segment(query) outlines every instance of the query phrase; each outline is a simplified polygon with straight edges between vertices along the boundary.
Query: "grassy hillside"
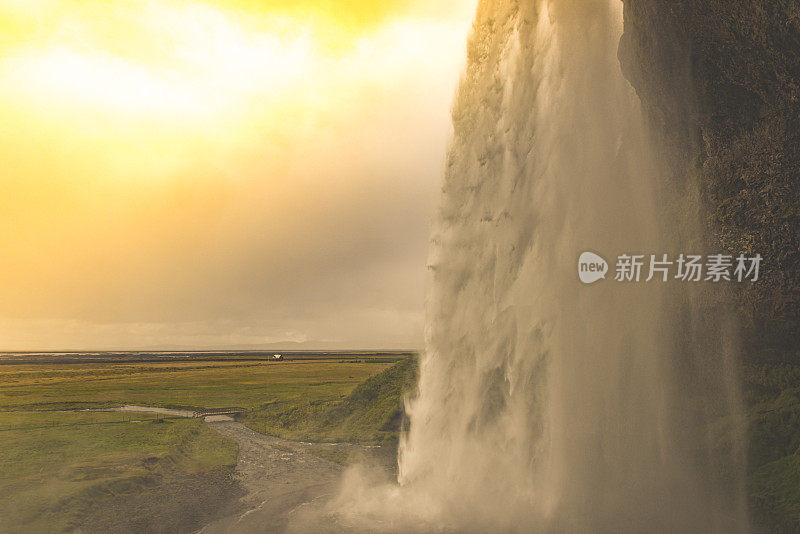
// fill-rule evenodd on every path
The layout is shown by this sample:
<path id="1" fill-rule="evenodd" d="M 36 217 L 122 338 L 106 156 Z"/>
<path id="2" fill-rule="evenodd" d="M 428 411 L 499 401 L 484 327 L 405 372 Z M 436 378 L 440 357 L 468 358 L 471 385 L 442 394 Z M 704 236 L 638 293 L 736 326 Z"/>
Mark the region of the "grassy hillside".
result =
<path id="1" fill-rule="evenodd" d="M 408 358 L 369 378 L 360 384 L 349 394 L 334 400 L 313 400 L 302 404 L 288 405 L 282 402 L 267 403 L 246 415 L 243 420 L 249 427 L 257 431 L 290 439 L 313 441 L 381 442 L 397 440 L 402 418 L 402 401 L 405 394 L 412 393 L 417 381 L 417 362 L 415 358 Z"/>
<path id="2" fill-rule="evenodd" d="M 755 521 L 773 533 L 789 533 L 800 532 L 800 367 L 787 364 L 773 365 L 762 364 L 749 366 L 745 374 L 745 384 L 749 411 L 748 415 L 749 431 L 749 488 Z"/>
<path id="3" fill-rule="evenodd" d="M 219 503 L 231 499 L 238 491 L 230 477 L 238 451 L 236 443 L 212 431 L 200 420 L 147 421 L 139 423 L 101 424 L 119 418 L 120 414 L 88 413 L 62 413 L 56 426 L 32 428 L 52 424 L 55 414 L 42 412 L 13 412 L 13 424 L 27 429 L 0 432 L 0 495 L 0 532 L 50 533 L 71 531 L 79 527 L 85 531 L 135 531 L 140 528 L 151 531 L 187 531 L 197 526 L 210 513 L 206 506 L 210 496 Z M 177 511 L 166 496 L 173 496 L 184 504 Z"/>

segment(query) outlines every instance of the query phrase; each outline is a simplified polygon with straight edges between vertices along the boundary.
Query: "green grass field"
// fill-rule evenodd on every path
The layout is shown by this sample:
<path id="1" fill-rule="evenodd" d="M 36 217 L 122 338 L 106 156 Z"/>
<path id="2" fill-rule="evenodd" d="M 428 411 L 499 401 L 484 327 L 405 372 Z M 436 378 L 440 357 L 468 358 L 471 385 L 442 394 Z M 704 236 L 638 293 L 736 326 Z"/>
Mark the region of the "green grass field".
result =
<path id="1" fill-rule="evenodd" d="M 4 497 L 0 502 L 1 532 L 59 532 L 69 530 L 81 524 L 83 518 L 94 510 L 126 496 L 155 488 L 176 473 L 191 475 L 207 474 L 217 469 L 232 468 L 236 463 L 237 445 L 205 427 L 201 420 L 150 421 L 138 423 L 66 426 L 68 424 L 119 420 L 119 414 L 65 414 L 62 425 L 38 429 L 0 432 L 0 492 Z M 51 422 L 52 414 L 41 412 L 13 413 L 13 421 L 29 427 Z"/>
<path id="2" fill-rule="evenodd" d="M 185 363 L 68 365 L 40 365 L 27 367 L 14 365 L 0 366 L 0 411 L 97 408 L 135 404 L 193 409 L 231 407 L 253 409 L 267 404 L 332 399 L 348 393 L 360 382 L 390 365 L 386 363 L 340 363 L 336 361 L 316 361 L 307 363 Z"/>
<path id="3" fill-rule="evenodd" d="M 237 444 L 209 429 L 201 419 L 165 419 L 150 414 L 79 411 L 132 404 L 193 409 L 239 407 L 249 411 L 246 420 L 262 413 L 280 414 L 306 411 L 306 406 L 336 406 L 351 399 L 354 388 L 392 365 L 385 362 L 314 361 L 305 363 L 201 362 L 176 363 L 12 365 L 0 366 L 0 489 L 0 532 L 64 532 L 80 527 L 88 531 L 106 531 L 111 512 L 132 514 L 142 530 L 153 529 L 149 521 L 159 520 L 160 531 L 189 531 L 208 519 L 208 499 L 233 499 L 237 490 L 230 477 L 237 455 Z M 297 424 L 283 429 L 273 427 L 274 433 L 301 436 Z M 184 509 L 176 512 L 166 505 L 178 493 Z M 396 398 L 383 404 L 394 414 L 400 404 Z"/>

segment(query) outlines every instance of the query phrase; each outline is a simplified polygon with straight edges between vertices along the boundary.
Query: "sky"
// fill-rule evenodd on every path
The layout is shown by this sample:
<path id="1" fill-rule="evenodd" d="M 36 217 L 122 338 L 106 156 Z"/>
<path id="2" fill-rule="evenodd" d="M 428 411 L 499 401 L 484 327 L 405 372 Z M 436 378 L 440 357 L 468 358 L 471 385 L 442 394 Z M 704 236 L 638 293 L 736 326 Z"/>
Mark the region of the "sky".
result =
<path id="1" fill-rule="evenodd" d="M 0 0 L 0 350 L 41 350 L 253 346 L 300 343 L 313 348 L 417 348 L 422 346 L 429 223 L 436 203 L 450 131 L 450 106 L 465 59 L 466 39 L 474 6 L 470 0 L 388 0 Z"/>

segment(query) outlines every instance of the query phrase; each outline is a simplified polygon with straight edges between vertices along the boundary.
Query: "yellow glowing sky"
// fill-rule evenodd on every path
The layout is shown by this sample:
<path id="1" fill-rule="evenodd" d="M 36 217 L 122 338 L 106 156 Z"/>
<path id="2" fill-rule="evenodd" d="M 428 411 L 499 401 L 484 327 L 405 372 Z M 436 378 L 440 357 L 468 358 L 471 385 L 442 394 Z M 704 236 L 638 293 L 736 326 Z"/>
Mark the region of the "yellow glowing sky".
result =
<path id="1" fill-rule="evenodd" d="M 331 346 L 416 346 L 420 340 L 428 211 L 436 192 L 449 126 L 448 109 L 463 59 L 472 2 L 456 0 L 438 2 L 345 0 L 0 0 L 0 309 L 0 350 L 127 346 L 255 344 L 291 340 Z"/>

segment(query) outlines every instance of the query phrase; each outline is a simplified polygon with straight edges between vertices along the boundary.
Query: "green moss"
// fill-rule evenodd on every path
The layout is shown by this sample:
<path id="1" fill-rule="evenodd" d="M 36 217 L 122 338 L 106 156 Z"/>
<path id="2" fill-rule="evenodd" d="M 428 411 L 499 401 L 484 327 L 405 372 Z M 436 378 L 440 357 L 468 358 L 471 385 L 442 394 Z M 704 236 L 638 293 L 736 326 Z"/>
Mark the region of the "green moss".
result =
<path id="1" fill-rule="evenodd" d="M 749 450 L 748 459 L 750 500 L 755 522 L 769 532 L 800 532 L 800 458 L 797 453 L 800 448 L 800 366 L 785 363 L 765 364 L 747 365 L 744 372 L 745 392 L 749 407 L 748 418 L 748 430 Z"/>
<path id="2" fill-rule="evenodd" d="M 760 523 L 769 528 L 771 532 L 798 532 L 800 528 L 800 456 L 792 454 L 761 466 L 753 474 L 751 478 L 751 498 L 755 505 L 757 518 Z"/>
<path id="3" fill-rule="evenodd" d="M 751 465 L 759 466 L 796 451 L 800 445 L 800 390 L 794 388 L 783 391 L 776 397 L 769 401 L 760 403 L 751 409 L 750 420 L 750 452 L 749 457 Z"/>

